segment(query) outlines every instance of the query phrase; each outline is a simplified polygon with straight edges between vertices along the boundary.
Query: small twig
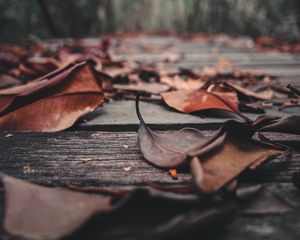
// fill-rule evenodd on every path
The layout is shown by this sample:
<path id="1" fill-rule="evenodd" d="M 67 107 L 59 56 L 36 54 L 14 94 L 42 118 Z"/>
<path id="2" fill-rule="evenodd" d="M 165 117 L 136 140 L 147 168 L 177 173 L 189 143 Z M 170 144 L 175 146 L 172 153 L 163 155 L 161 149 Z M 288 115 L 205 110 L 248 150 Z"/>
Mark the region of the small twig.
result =
<path id="1" fill-rule="evenodd" d="M 288 84 L 287 87 L 289 89 L 297 95 L 300 96 L 300 90 L 295 87 L 294 85 L 290 84 Z"/>

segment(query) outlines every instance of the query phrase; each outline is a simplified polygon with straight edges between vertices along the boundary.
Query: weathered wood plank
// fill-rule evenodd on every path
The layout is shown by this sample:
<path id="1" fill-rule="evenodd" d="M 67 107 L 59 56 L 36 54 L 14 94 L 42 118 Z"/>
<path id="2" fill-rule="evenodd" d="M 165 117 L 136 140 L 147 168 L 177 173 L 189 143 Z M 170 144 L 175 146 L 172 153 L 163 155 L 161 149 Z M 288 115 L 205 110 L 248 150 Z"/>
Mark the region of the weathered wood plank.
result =
<path id="1" fill-rule="evenodd" d="M 178 112 L 170 108 L 159 102 L 155 103 L 151 102 L 140 102 L 140 108 L 146 122 L 151 126 L 157 129 L 172 129 L 186 126 L 195 127 L 203 129 L 209 129 L 217 127 L 227 119 L 232 118 L 236 118 L 236 116 L 228 112 L 222 112 L 222 114 L 217 116 L 214 112 L 210 112 L 195 114 L 187 114 Z M 131 100 L 126 101 L 112 101 L 109 103 L 98 109 L 87 117 L 86 121 L 78 125 L 75 129 L 104 129 L 119 130 L 123 129 L 132 130 L 136 130 L 138 126 L 139 122 L 135 112 L 135 102 Z M 273 108 L 266 108 L 266 114 L 285 117 L 295 113 L 300 110 L 300 107 L 289 108 L 279 112 L 275 107 Z M 245 115 L 252 119 L 254 119 L 259 115 L 251 113 L 246 113 Z"/>
<path id="2" fill-rule="evenodd" d="M 212 66 L 217 63 L 219 59 L 224 58 L 228 59 L 238 66 L 242 67 L 277 66 L 300 66 L 299 61 L 299 57 L 296 57 L 296 55 L 283 55 L 273 54 L 251 53 L 240 53 L 217 53 L 189 54 L 184 54 L 183 52 L 183 57 L 180 58 L 176 64 L 189 65 L 197 64 L 198 67 Z M 117 60 L 125 60 L 129 59 L 144 62 L 153 63 L 155 64 L 164 62 L 168 52 L 163 52 L 160 54 L 149 54 L 145 53 L 131 54 L 117 54 L 115 58 Z M 197 52 L 197 50 L 194 51 Z"/>
<path id="3" fill-rule="evenodd" d="M 161 182 L 170 184 L 177 183 L 185 183 L 191 181 L 190 174 L 180 173 L 178 180 L 173 180 L 164 170 L 160 170 L 145 162 L 142 157 L 140 151 L 136 132 L 104 132 L 100 131 L 96 132 L 84 131 L 80 132 L 72 131 L 66 131 L 55 133 L 21 133 L 14 132 L 12 136 L 5 137 L 8 133 L 0 132 L 0 166 L 1 172 L 18 177 L 32 180 L 37 182 L 61 184 L 72 182 L 102 185 L 140 185 L 150 181 Z M 271 137 L 293 146 L 296 151 L 290 160 L 286 160 L 283 158 L 276 159 L 253 172 L 247 171 L 241 179 L 245 182 L 289 182 L 292 172 L 300 170 L 300 162 L 298 161 L 300 156 L 300 142 L 298 137 L 288 137 L 281 134 L 278 134 Z M 124 171 L 125 167 L 130 167 L 130 171 Z M 203 131 L 211 135 L 212 131 Z"/>

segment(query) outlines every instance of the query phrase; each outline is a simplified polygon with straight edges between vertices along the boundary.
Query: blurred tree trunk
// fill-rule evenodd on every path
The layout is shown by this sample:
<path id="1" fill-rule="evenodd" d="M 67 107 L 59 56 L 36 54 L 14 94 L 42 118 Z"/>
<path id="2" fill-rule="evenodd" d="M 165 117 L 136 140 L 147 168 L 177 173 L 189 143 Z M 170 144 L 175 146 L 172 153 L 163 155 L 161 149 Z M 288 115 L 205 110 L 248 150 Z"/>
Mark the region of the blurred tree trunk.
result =
<path id="1" fill-rule="evenodd" d="M 46 25 L 50 35 L 53 37 L 59 37 L 59 33 L 57 27 L 54 22 L 50 13 L 49 10 L 48 6 L 45 0 L 36 0 L 37 3 L 40 8 L 41 11 Z"/>
<path id="2" fill-rule="evenodd" d="M 115 30 L 114 7 L 113 9 L 113 7 L 114 1 L 110 0 L 100 0 L 98 3 L 97 13 L 98 19 L 100 23 L 100 31 L 103 32 L 114 32 Z"/>
<path id="3" fill-rule="evenodd" d="M 199 15 L 201 12 L 201 0 L 193 0 L 192 5 L 192 9 L 189 9 L 189 13 L 187 17 L 187 31 L 190 32 L 197 32 L 195 31 L 199 30 Z"/>
<path id="4" fill-rule="evenodd" d="M 296 20 L 298 28 L 299 33 L 300 31 L 300 1 L 298 0 L 294 0 L 293 3 L 296 16 Z M 298 40 L 300 40 L 299 38 Z"/>

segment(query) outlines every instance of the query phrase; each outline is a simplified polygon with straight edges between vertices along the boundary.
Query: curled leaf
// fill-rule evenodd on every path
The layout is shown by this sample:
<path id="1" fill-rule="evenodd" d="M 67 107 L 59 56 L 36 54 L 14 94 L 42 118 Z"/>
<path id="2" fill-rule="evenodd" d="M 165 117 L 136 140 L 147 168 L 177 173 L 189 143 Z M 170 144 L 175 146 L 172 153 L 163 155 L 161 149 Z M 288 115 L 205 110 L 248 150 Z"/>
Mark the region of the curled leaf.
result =
<path id="1" fill-rule="evenodd" d="M 279 132 L 295 134 L 300 134 L 300 115 L 293 115 L 283 119 L 275 118 L 271 122 L 267 122 L 267 124 L 259 128 L 260 131 L 269 132 Z"/>
<path id="2" fill-rule="evenodd" d="M 49 73 L 40 78 L 33 81 L 27 84 L 7 89 L 0 90 L 0 100 L 4 99 L 4 103 L 2 100 L 0 103 L 0 114 L 4 115 L 4 113 L 10 112 L 41 99 L 61 94 L 67 93 L 71 93 L 93 91 L 97 91 L 101 92 L 101 88 L 99 86 L 92 67 L 88 62 L 80 62 L 82 63 L 72 64 L 67 66 Z"/>
<path id="3" fill-rule="evenodd" d="M 139 95 L 137 95 L 136 102 L 136 109 L 137 115 L 140 121 L 138 133 L 139 142 L 141 151 L 145 159 L 149 162 L 153 164 L 158 167 L 170 169 L 171 168 L 175 168 L 182 165 L 186 162 L 186 157 L 188 152 L 192 149 L 201 144 L 201 142 L 206 140 L 206 138 L 199 130 L 191 128 L 184 128 L 178 131 L 174 132 L 161 133 L 157 133 L 148 128 L 141 115 L 139 108 Z"/>

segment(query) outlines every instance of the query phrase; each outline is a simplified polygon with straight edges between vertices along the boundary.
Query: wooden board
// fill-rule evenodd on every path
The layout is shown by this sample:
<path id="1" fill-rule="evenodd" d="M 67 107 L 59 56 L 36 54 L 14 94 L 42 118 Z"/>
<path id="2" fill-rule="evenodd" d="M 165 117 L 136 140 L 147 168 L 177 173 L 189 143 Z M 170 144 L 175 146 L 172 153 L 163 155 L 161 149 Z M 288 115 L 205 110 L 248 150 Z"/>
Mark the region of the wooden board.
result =
<path id="1" fill-rule="evenodd" d="M 230 118 L 240 119 L 237 116 L 231 113 L 222 111 L 217 116 L 216 113 L 210 112 L 195 114 L 187 114 L 178 112 L 159 102 L 155 103 L 149 102 L 141 102 L 140 105 L 141 112 L 145 121 L 152 127 L 156 129 L 177 129 L 185 126 L 196 127 L 202 129 L 214 129 L 221 125 L 222 123 Z M 139 122 L 135 110 L 135 102 L 131 100 L 125 101 L 112 101 L 109 103 L 98 109 L 87 117 L 85 121 L 73 129 L 84 129 L 101 130 L 105 129 L 114 130 L 120 130 L 124 129 L 131 130 L 137 130 Z M 299 111 L 300 107 L 294 107 L 279 111 L 274 107 L 266 109 L 266 114 L 277 116 L 286 117 Z M 252 119 L 254 119 L 259 115 L 251 113 L 245 113 L 246 116 Z"/>
<path id="2" fill-rule="evenodd" d="M 156 168 L 144 161 L 139 149 L 138 141 L 136 132 L 123 132 L 83 131 L 79 132 L 75 131 L 65 131 L 56 133 L 12 133 L 13 136 L 6 137 L 7 133 L 0 133 L 0 168 L 2 172 L 10 175 L 31 180 L 38 182 L 57 185 L 72 182 L 88 184 L 93 184 L 102 186 L 109 185 L 141 185 L 151 181 L 171 184 L 178 183 L 187 183 L 191 181 L 190 173 L 179 173 L 179 180 L 173 180 L 164 170 L 160 170 Z M 241 179 L 245 182 L 289 182 L 293 171 L 300 171 L 300 163 L 298 160 L 300 156 L 300 143 L 299 138 L 292 135 L 273 134 L 270 138 L 279 140 L 284 143 L 292 146 L 297 150 L 293 155 L 291 159 L 280 158 L 276 159 L 255 171 L 249 171 L 245 173 Z M 126 167 L 131 167 L 130 171 L 124 171 Z M 212 131 L 203 131 L 207 134 L 212 134 Z"/>

